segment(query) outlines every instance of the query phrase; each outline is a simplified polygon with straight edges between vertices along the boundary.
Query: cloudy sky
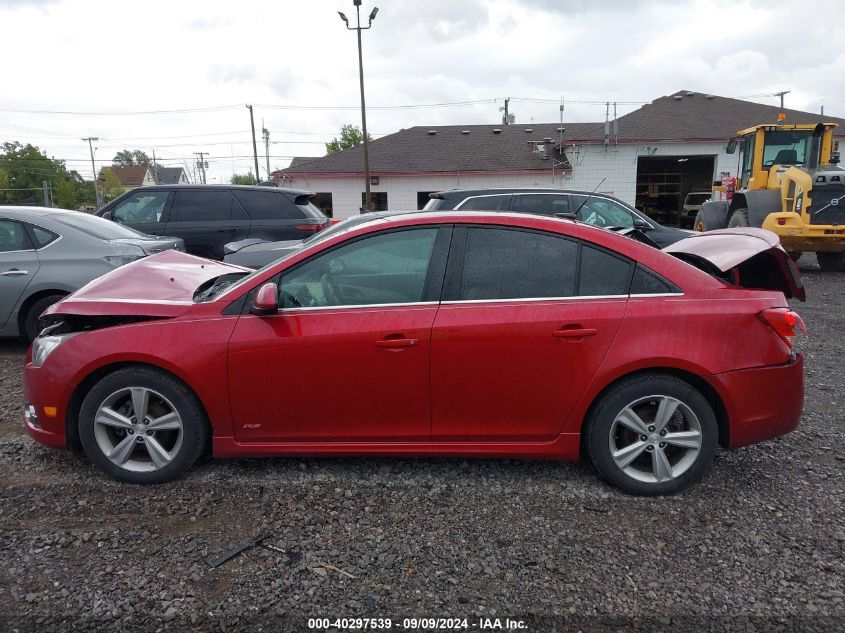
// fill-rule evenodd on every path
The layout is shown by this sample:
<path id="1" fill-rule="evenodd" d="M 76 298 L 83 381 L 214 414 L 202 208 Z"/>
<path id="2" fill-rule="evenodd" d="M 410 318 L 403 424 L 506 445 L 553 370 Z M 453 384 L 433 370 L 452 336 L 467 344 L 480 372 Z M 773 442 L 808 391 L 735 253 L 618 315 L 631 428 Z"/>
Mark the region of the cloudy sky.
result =
<path id="1" fill-rule="evenodd" d="M 32 142 L 89 178 L 92 171 L 85 136 L 98 136 L 96 156 L 98 168 L 122 148 L 153 150 L 162 164 L 192 166 L 194 151 L 209 153 L 209 181 L 221 182 L 252 165 L 247 103 L 254 104 L 262 173 L 261 123 L 270 131 L 271 168 L 286 166 L 291 156 L 318 156 L 344 122 L 360 124 L 356 34 L 346 30 L 336 11 L 341 10 L 354 22 L 352 0 L 147 0 L 140 2 L 85 0 L 0 0 L 3 58 L 3 88 L 0 92 L 0 140 Z M 519 123 L 559 121 L 559 99 L 564 98 L 566 121 L 603 121 L 605 101 L 617 101 L 619 115 L 655 98 L 685 89 L 776 104 L 773 92 L 787 89 L 786 106 L 845 117 L 845 52 L 841 20 L 818 19 L 838 4 L 827 0 L 742 1 L 698 0 L 364 0 L 362 20 L 377 5 L 380 10 L 371 30 L 363 32 L 368 127 L 375 137 L 414 125 L 496 123 L 504 97 L 512 97 L 510 108 Z M 798 25 L 792 15 L 812 18 Z"/>

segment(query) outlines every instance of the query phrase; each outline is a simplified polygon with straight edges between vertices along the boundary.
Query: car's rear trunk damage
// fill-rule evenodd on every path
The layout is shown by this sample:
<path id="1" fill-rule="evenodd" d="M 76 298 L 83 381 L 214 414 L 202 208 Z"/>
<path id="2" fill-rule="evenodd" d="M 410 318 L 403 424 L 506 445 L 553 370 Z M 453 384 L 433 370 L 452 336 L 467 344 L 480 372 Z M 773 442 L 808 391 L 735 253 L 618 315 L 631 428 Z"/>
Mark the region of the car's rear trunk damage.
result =
<path id="1" fill-rule="evenodd" d="M 766 230 L 754 228 L 734 228 L 695 234 L 666 247 L 664 251 L 732 285 L 745 288 L 781 291 L 788 298 L 807 299 L 797 266 L 780 245 L 777 235 Z"/>

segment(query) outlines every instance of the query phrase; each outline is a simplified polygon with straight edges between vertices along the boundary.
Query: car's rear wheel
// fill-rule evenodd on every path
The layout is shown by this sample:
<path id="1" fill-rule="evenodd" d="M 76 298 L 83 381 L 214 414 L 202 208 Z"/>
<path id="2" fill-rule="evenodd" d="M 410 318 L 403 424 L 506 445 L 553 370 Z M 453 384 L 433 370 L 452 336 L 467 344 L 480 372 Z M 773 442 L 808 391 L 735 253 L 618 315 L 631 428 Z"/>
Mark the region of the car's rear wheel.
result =
<path id="1" fill-rule="evenodd" d="M 41 315 L 47 308 L 61 300 L 66 295 L 58 294 L 54 294 L 39 298 L 28 307 L 24 316 L 22 324 L 22 330 L 21 334 L 27 341 L 31 342 L 37 337 L 40 332 L 38 322 Z"/>
<path id="2" fill-rule="evenodd" d="M 820 252 L 816 254 L 817 256 L 817 260 L 821 269 L 828 272 L 845 272 L 845 253 L 841 252 Z"/>
<path id="3" fill-rule="evenodd" d="M 83 401 L 79 418 L 80 440 L 89 459 L 117 479 L 125 482 L 147 484 L 160 483 L 177 478 L 195 463 L 203 451 L 208 440 L 208 427 L 200 404 L 195 395 L 181 382 L 162 371 L 145 367 L 131 367 L 116 371 L 100 380 L 89 392 Z"/>
<path id="4" fill-rule="evenodd" d="M 712 462 L 718 439 L 718 426 L 712 408 L 705 397 L 687 382 L 666 374 L 645 374 L 625 380 L 611 388 L 595 406 L 585 426 L 587 449 L 593 464 L 606 481 L 631 494 L 649 496 L 675 494 L 702 479 Z"/>

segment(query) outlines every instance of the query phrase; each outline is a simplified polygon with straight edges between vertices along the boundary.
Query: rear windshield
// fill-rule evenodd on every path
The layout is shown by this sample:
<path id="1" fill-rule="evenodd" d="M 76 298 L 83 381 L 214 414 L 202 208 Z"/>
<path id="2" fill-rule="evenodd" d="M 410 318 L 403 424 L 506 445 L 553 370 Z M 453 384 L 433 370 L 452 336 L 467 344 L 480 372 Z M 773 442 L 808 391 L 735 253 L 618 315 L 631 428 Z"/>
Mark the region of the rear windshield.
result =
<path id="1" fill-rule="evenodd" d="M 106 240 L 123 239 L 152 239 L 150 236 L 128 227 L 100 217 L 79 212 L 75 213 L 56 214 L 49 217 L 57 222 L 77 229 L 93 237 Z"/>
<path id="2" fill-rule="evenodd" d="M 295 201 L 297 206 L 303 213 L 307 217 L 325 220 L 326 218 L 325 214 L 305 196 L 298 196 Z"/>

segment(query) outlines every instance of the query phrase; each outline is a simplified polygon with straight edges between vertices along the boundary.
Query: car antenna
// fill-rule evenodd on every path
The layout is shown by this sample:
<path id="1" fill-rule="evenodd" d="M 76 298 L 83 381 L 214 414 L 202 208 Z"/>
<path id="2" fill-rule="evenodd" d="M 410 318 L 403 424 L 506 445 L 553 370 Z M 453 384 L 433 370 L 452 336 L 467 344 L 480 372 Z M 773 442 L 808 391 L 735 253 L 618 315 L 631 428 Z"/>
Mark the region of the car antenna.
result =
<path id="1" fill-rule="evenodd" d="M 604 177 L 598 184 L 590 194 L 583 200 L 581 204 L 575 212 L 575 216 L 577 216 L 581 209 L 588 200 L 595 194 L 597 190 L 603 183 L 607 179 Z"/>

